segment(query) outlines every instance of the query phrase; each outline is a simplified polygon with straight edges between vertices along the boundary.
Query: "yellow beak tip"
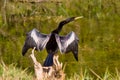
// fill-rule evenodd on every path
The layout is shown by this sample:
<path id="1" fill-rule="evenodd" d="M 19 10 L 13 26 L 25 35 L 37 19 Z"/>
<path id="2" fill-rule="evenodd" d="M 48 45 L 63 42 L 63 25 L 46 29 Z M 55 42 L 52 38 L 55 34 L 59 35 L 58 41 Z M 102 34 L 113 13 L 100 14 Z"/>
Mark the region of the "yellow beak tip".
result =
<path id="1" fill-rule="evenodd" d="M 82 16 L 78 16 L 80 17 L 76 17 L 75 20 L 82 18 L 84 17 Z"/>

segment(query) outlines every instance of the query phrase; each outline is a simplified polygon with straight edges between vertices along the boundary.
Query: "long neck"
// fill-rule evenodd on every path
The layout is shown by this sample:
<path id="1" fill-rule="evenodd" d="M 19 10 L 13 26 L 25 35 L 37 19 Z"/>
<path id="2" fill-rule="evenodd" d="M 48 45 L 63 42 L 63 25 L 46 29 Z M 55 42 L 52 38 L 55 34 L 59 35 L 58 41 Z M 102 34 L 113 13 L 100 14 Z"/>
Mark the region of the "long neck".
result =
<path id="1" fill-rule="evenodd" d="M 59 34 L 59 33 L 62 29 L 63 26 L 68 23 L 74 20 L 75 17 L 70 17 L 72 18 L 69 18 L 65 20 L 60 22 L 58 26 L 53 32 Z"/>

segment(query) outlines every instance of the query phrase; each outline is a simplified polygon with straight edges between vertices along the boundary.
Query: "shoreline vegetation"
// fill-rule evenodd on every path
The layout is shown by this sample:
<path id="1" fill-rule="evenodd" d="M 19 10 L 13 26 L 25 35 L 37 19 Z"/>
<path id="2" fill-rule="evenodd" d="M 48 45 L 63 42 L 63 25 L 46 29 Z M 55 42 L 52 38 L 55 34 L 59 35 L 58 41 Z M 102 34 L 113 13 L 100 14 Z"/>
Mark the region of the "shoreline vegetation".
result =
<path id="1" fill-rule="evenodd" d="M 65 35 L 71 31 L 75 32 L 79 39 L 79 60 L 80 61 L 76 62 L 71 53 L 63 55 L 58 52 L 59 57 L 60 61 L 61 62 L 66 66 L 64 70 L 65 70 L 66 78 L 68 80 L 73 80 L 71 79 L 77 80 L 86 79 L 97 80 L 102 79 L 107 80 L 120 80 L 120 1 L 118 0 L 63 0 L 58 0 L 61 2 L 57 2 L 57 0 L 51 0 L 44 2 L 20 2 L 23 1 L 29 1 L 27 0 L 2 0 L 0 3 L 0 58 L 0 62 L 4 62 L 7 69 L 4 69 L 4 67 L 2 63 L 0 65 L 0 78 L 7 80 L 8 78 L 13 79 L 17 78 L 14 76 L 18 76 L 20 80 L 21 79 L 30 80 L 32 77 L 34 80 L 34 71 L 32 63 L 29 57 L 31 51 L 30 49 L 24 57 L 23 57 L 21 53 L 25 38 L 27 32 L 28 32 L 34 28 L 36 28 L 42 33 L 48 34 L 49 33 L 58 26 L 58 23 L 63 20 L 69 17 L 75 16 L 82 16 L 84 17 L 79 20 L 77 20 L 68 24 L 64 26 L 60 35 Z M 35 55 L 38 61 L 42 64 L 45 59 L 47 54 L 46 50 L 44 50 L 40 52 L 35 51 Z M 37 1 L 35 0 L 28 0 L 31 1 Z M 19 76 L 22 75 L 21 77 Z"/>
<path id="2" fill-rule="evenodd" d="M 7 66 L 4 64 L 4 63 L 3 61 L 1 65 L 0 63 L 0 80 L 32 80 L 36 79 L 35 76 L 34 72 L 32 73 L 31 74 L 27 68 L 23 70 L 24 69 L 18 68 L 15 64 L 11 64 Z M 120 80 L 120 74 L 118 70 L 119 69 L 115 69 L 115 73 L 110 72 L 108 68 L 107 68 L 105 72 L 104 72 L 102 76 L 101 76 L 96 73 L 91 69 L 87 69 L 83 70 L 81 68 L 80 74 L 73 73 L 70 77 L 66 76 L 65 80 Z"/>

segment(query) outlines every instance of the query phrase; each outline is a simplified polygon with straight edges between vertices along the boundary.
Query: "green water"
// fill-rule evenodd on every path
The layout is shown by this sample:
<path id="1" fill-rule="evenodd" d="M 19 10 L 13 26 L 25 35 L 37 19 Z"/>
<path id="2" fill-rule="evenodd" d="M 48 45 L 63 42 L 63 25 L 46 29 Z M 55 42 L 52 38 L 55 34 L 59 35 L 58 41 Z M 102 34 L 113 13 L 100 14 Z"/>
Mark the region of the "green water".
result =
<path id="1" fill-rule="evenodd" d="M 25 57 L 22 56 L 21 51 L 25 39 L 26 33 L 27 32 L 34 28 L 37 28 L 40 32 L 48 34 L 54 29 L 55 29 L 60 21 L 72 16 L 84 16 L 82 19 L 72 22 L 64 26 L 60 35 L 65 35 L 71 31 L 74 31 L 78 36 L 80 41 L 79 42 L 79 60 L 78 62 L 76 61 L 71 53 L 64 55 L 63 53 L 63 55 L 59 53 L 60 57 L 60 61 L 67 65 L 66 66 L 65 70 L 68 75 L 72 74 L 73 73 L 80 73 L 81 69 L 92 69 L 97 73 L 102 75 L 103 72 L 105 72 L 106 68 L 109 68 L 111 72 L 114 72 L 116 67 L 117 68 L 119 72 L 120 70 L 120 35 L 120 10 L 119 12 L 120 2 L 118 1 L 111 1 L 111 2 L 107 0 L 106 1 L 98 0 L 99 1 L 93 0 L 85 0 L 87 1 L 82 0 L 78 0 L 74 1 L 75 0 L 67 1 L 69 0 L 64 0 L 60 3 L 55 2 L 51 3 L 52 2 L 38 3 L 24 3 L 18 2 L 13 0 L 6 3 L 3 0 L 2 3 L 6 4 L 4 9 L 3 4 L 0 4 L 1 8 L 0 17 L 0 57 L 5 63 L 6 64 L 16 63 L 19 67 L 33 69 L 33 65 L 31 65 L 31 61 L 29 57 L 31 50 L 29 50 Z M 45 50 L 41 51 L 43 52 L 36 52 L 35 54 L 38 60 L 39 60 L 42 64 L 45 59 L 47 54 Z"/>

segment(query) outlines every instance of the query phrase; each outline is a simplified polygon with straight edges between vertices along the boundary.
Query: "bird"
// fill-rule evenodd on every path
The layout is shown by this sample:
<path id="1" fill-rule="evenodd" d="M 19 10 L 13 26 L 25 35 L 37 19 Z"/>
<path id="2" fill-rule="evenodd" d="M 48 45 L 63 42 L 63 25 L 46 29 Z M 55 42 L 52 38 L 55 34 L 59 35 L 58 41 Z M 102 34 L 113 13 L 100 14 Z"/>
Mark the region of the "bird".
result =
<path id="1" fill-rule="evenodd" d="M 71 31 L 71 32 L 64 36 L 59 36 L 59 34 L 61 31 L 64 25 L 68 23 L 77 19 L 81 18 L 83 17 L 72 17 L 68 18 L 60 22 L 57 28 L 50 32 L 52 33 L 48 34 L 40 33 L 39 30 L 38 30 L 35 28 L 31 30 L 31 31 L 26 34 L 26 38 L 22 49 L 22 54 L 24 57 L 25 53 L 29 50 L 27 49 L 33 48 L 35 47 L 37 51 L 41 51 L 46 48 L 48 54 L 45 61 L 44 60 L 43 66 L 52 66 L 53 64 L 53 57 L 58 51 L 58 50 L 62 53 L 66 53 L 64 54 L 71 52 L 72 52 L 74 57 L 76 60 L 77 62 L 78 60 L 78 44 L 79 40 L 76 34 L 74 33 L 76 32 Z"/>

